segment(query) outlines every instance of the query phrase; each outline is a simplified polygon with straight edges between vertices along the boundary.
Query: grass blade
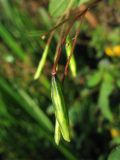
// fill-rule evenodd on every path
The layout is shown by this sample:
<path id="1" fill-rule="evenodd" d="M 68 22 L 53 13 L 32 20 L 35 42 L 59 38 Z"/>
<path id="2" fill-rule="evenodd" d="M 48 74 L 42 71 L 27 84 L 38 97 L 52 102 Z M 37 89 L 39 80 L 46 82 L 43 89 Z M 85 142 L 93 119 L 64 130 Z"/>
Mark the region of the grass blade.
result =
<path id="1" fill-rule="evenodd" d="M 22 60 L 26 59 L 25 58 L 25 53 L 24 52 L 16 42 L 14 39 L 7 30 L 1 23 L 0 25 L 0 36 L 1 36 L 3 40 L 7 45 L 18 57 L 19 58 Z"/>

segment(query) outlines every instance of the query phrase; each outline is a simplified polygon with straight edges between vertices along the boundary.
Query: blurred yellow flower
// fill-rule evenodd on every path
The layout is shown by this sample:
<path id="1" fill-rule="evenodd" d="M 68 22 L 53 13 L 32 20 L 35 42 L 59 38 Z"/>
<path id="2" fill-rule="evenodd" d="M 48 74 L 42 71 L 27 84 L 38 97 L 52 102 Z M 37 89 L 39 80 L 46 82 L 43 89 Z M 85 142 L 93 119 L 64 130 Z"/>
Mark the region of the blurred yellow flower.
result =
<path id="1" fill-rule="evenodd" d="M 120 57 L 120 45 L 115 45 L 117 46 L 113 46 L 107 47 L 105 49 L 105 53 L 107 56 L 114 57 Z"/>
<path id="2" fill-rule="evenodd" d="M 109 56 L 114 56 L 114 55 L 113 51 L 111 47 L 106 47 L 105 50 L 105 54 Z"/>
<path id="3" fill-rule="evenodd" d="M 120 131 L 114 128 L 113 127 L 110 131 L 111 135 L 113 138 L 118 137 L 120 137 Z"/>
<path id="4" fill-rule="evenodd" d="M 116 56 L 120 56 L 120 45 L 116 46 L 114 46 L 113 51 Z"/>

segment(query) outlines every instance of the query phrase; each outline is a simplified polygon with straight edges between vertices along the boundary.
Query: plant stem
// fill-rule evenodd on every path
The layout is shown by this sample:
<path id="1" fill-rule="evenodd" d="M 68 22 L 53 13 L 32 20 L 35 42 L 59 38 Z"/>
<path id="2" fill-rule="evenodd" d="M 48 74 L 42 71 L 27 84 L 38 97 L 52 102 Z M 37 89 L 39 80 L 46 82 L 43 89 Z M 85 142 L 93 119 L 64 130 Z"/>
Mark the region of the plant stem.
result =
<path id="1" fill-rule="evenodd" d="M 78 19 L 83 15 L 84 15 L 85 12 L 92 8 L 98 3 L 103 0 L 98 0 L 94 1 L 94 2 L 89 4 L 87 8 L 86 8 L 82 11 L 80 11 L 76 14 L 78 15 L 71 15 L 67 18 L 60 22 L 60 23 L 56 25 L 46 33 L 42 36 L 45 36 L 49 34 L 53 31 L 55 30 L 65 23 L 72 20 L 74 21 Z"/>
<path id="2" fill-rule="evenodd" d="M 57 53 L 56 58 L 55 63 L 54 63 L 52 71 L 52 75 L 56 75 L 56 68 L 60 58 L 62 51 L 62 46 L 65 44 L 66 38 L 72 27 L 74 23 L 74 20 L 73 23 L 72 21 L 70 25 L 69 25 L 63 38 L 61 38 L 61 42 L 60 42 L 56 55 Z M 62 37 L 63 32 L 62 30 L 61 37 Z M 64 30 L 64 27 L 63 28 Z"/>
<path id="3" fill-rule="evenodd" d="M 73 45 L 71 51 L 70 56 L 69 56 L 65 66 L 64 72 L 62 80 L 62 83 L 64 83 L 64 80 L 68 72 L 68 67 L 72 56 L 74 52 L 75 47 L 77 40 L 78 37 L 80 32 L 80 27 L 82 23 L 83 19 L 83 18 L 85 15 L 86 12 L 87 12 L 87 10 L 82 17 L 81 16 L 81 21 L 80 25 L 79 25 L 77 30 L 76 31 L 75 37 L 73 43 Z"/>

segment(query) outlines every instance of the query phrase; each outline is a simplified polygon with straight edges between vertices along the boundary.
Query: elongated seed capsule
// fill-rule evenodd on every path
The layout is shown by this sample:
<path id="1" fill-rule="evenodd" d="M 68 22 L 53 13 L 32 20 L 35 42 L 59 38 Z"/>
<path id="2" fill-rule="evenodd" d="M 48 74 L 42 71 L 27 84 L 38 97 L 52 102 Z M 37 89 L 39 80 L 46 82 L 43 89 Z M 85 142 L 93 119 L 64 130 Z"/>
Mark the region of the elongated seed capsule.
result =
<path id="1" fill-rule="evenodd" d="M 72 55 L 69 65 L 73 78 L 76 77 L 77 74 L 76 63 L 74 55 Z M 72 44 L 70 40 L 70 38 L 71 37 L 67 36 L 66 43 L 66 48 L 65 46 L 67 57 L 68 58 L 69 57 L 72 49 Z"/>
<path id="2" fill-rule="evenodd" d="M 49 50 L 49 45 L 46 45 L 46 46 L 43 53 L 42 57 L 40 61 L 36 72 L 34 76 L 34 80 L 37 80 L 40 76 L 45 63 Z"/>
<path id="3" fill-rule="evenodd" d="M 61 133 L 59 124 L 56 118 L 55 129 L 55 135 L 54 136 L 55 142 L 58 146 L 61 138 Z"/>
<path id="4" fill-rule="evenodd" d="M 51 96 L 53 104 L 55 111 L 55 115 L 60 127 L 60 130 L 64 139 L 69 142 L 70 140 L 69 122 L 67 108 L 66 109 L 64 98 L 62 92 L 61 86 L 59 81 L 56 76 L 52 76 L 52 81 L 51 92 Z"/>

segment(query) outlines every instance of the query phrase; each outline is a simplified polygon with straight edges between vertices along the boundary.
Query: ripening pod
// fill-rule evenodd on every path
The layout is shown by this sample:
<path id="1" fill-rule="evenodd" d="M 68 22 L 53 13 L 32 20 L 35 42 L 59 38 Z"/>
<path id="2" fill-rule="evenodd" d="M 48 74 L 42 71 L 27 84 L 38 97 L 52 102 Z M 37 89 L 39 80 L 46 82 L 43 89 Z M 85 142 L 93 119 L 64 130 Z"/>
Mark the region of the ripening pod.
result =
<path id="1" fill-rule="evenodd" d="M 55 129 L 55 135 L 54 136 L 55 142 L 58 146 L 61 138 L 61 133 L 59 124 L 56 118 Z"/>
<path id="2" fill-rule="evenodd" d="M 51 93 L 52 102 L 54 107 L 56 119 L 59 125 L 60 129 L 60 131 L 64 139 L 65 140 L 69 142 L 70 142 L 70 138 L 69 123 L 68 113 L 67 108 L 66 108 L 64 99 L 62 91 L 60 82 L 59 81 L 56 76 L 52 76 L 52 80 Z"/>
<path id="3" fill-rule="evenodd" d="M 76 63 L 75 59 L 74 54 L 73 54 L 70 61 L 69 65 L 71 72 L 71 73 L 74 79 L 75 76 L 76 78 L 77 72 Z M 66 46 L 65 48 L 66 50 L 67 57 L 68 59 L 70 55 L 72 50 L 72 45 L 69 35 L 68 35 L 66 39 Z"/>

